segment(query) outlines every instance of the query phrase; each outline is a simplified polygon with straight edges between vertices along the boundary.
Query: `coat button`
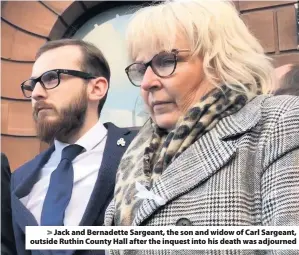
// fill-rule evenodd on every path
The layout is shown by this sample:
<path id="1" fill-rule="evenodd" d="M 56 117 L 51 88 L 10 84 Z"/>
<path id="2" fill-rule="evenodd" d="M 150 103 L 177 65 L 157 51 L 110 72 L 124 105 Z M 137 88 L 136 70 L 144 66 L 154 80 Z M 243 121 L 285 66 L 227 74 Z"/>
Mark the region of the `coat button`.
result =
<path id="1" fill-rule="evenodd" d="M 190 220 L 186 218 L 181 218 L 177 220 L 176 225 L 177 226 L 192 226 L 192 224 Z"/>

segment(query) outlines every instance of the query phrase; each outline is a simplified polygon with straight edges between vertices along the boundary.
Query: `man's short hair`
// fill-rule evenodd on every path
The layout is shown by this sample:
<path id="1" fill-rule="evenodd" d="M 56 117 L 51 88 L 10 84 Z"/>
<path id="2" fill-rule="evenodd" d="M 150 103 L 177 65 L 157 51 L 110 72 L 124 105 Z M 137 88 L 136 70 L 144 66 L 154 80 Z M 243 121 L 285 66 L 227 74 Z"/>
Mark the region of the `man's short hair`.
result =
<path id="1" fill-rule="evenodd" d="M 36 60 L 44 53 L 50 50 L 65 46 L 79 46 L 83 54 L 83 58 L 81 62 L 81 71 L 92 74 L 94 76 L 101 76 L 105 78 L 108 82 L 108 87 L 109 89 L 110 77 L 111 73 L 110 72 L 110 68 L 108 63 L 102 52 L 98 48 L 92 44 L 78 39 L 59 39 L 61 40 L 56 40 L 48 42 L 41 47 L 38 51 L 36 55 L 35 60 Z M 98 107 L 98 115 L 99 117 L 107 97 L 108 91 L 105 96 L 100 100 Z"/>
<path id="2" fill-rule="evenodd" d="M 290 70 L 280 79 L 279 84 L 279 89 L 277 89 L 274 93 L 274 95 L 294 95 L 299 96 L 299 64 L 293 64 L 295 65 L 291 65 Z"/>

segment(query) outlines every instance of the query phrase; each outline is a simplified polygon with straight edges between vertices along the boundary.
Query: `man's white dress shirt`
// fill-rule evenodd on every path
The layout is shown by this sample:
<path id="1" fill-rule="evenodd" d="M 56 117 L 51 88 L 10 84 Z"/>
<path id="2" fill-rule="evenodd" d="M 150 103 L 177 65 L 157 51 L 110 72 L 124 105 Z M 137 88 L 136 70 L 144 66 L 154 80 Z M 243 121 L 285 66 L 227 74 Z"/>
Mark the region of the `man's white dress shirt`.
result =
<path id="1" fill-rule="evenodd" d="M 72 194 L 70 201 L 65 213 L 64 225 L 69 225 L 78 226 L 83 216 L 89 201 L 97 179 L 99 170 L 101 165 L 105 146 L 107 138 L 107 130 L 99 120 L 96 125 L 91 128 L 87 133 L 74 143 L 80 145 L 85 148 L 82 153 L 75 158 L 72 162 L 74 171 L 74 182 Z M 41 213 L 43 205 L 48 188 L 51 174 L 57 167 L 60 161 L 63 148 L 69 145 L 56 140 L 54 140 L 55 149 L 48 161 L 41 170 L 40 173 L 39 180 L 34 185 L 30 193 L 25 197 L 21 198 L 22 203 L 27 207 L 34 216 L 40 226 Z"/>

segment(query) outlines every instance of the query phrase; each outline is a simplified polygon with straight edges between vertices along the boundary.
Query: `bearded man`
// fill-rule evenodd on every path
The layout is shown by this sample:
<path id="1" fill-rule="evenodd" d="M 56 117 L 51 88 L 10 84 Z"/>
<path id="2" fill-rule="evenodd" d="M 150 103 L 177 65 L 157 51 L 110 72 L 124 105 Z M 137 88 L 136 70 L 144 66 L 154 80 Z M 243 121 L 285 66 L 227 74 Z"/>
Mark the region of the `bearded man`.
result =
<path id="1" fill-rule="evenodd" d="M 108 63 L 100 50 L 91 44 L 81 40 L 69 39 L 64 39 L 50 42 L 41 47 L 37 53 L 31 77 L 20 85 L 25 97 L 31 98 L 33 110 L 33 117 L 36 124 L 37 133 L 40 139 L 50 144 L 49 148 L 19 168 L 13 173 L 11 182 L 12 212 L 14 231 L 18 255 L 37 254 L 104 254 L 104 251 L 25 251 L 25 226 L 79 226 L 94 226 L 103 225 L 103 221 L 105 210 L 113 195 L 115 180 L 115 175 L 120 159 L 136 133 L 125 128 L 119 128 L 111 123 L 102 124 L 100 120 L 100 114 L 106 99 L 109 86 L 110 70 Z"/>

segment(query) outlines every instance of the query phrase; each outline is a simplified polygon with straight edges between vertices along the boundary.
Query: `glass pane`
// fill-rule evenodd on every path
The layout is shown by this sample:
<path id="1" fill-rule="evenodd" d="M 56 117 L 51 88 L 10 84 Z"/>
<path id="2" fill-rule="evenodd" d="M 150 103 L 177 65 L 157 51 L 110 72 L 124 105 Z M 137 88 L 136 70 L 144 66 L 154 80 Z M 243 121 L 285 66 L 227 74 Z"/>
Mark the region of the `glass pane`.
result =
<path id="1" fill-rule="evenodd" d="M 108 93 L 108 97 L 102 112 L 101 117 L 101 122 L 112 122 L 121 127 L 126 127 L 141 126 L 147 120 L 148 116 L 141 98 L 140 97 L 140 89 L 132 85 L 128 79 L 125 72 L 125 67 L 129 65 L 126 49 L 125 40 L 125 31 L 128 23 L 133 13 L 137 10 L 137 6 L 121 6 L 99 14 L 88 21 L 79 29 L 73 37 L 87 41 L 92 43 L 100 49 L 108 60 L 111 70 L 111 75 L 110 88 Z"/>

